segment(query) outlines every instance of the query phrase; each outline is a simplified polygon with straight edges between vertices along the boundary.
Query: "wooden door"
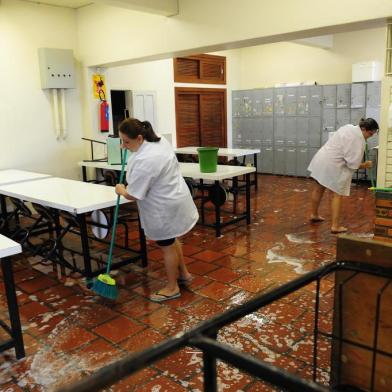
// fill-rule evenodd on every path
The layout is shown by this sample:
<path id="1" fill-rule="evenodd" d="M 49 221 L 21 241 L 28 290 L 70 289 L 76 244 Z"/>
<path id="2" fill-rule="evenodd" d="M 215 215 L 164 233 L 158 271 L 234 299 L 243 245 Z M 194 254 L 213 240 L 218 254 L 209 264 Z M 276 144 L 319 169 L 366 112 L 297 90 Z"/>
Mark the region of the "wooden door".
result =
<path id="1" fill-rule="evenodd" d="M 227 147 L 226 122 L 226 89 L 215 89 L 175 88 L 177 144 L 178 147 L 193 146 L 210 146 Z"/>

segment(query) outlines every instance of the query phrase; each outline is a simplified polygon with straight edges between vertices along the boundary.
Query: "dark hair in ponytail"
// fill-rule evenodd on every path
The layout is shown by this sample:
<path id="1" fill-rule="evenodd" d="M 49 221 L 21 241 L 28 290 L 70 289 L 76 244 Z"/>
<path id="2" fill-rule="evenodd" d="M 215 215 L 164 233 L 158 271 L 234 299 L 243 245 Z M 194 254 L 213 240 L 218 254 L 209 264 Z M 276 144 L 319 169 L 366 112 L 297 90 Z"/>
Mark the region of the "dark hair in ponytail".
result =
<path id="1" fill-rule="evenodd" d="M 373 118 L 369 118 L 365 119 L 366 118 L 361 118 L 358 125 L 359 125 L 360 128 L 363 128 L 369 131 L 371 131 L 375 132 L 379 130 L 379 126 L 377 122 Z"/>
<path id="2" fill-rule="evenodd" d="M 142 135 L 145 141 L 152 142 L 158 142 L 162 139 L 157 136 L 153 129 L 151 124 L 147 121 L 142 122 L 137 119 L 132 118 L 128 118 L 123 120 L 119 126 L 119 132 L 125 134 L 128 138 L 132 139 L 136 139 L 138 135 Z"/>

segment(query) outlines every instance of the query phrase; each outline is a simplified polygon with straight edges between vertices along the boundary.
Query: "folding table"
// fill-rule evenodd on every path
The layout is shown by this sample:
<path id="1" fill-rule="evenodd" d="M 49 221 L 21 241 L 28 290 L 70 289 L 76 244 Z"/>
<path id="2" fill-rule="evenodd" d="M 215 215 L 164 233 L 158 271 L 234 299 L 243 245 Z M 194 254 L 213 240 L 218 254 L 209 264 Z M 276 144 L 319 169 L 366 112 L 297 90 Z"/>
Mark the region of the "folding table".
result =
<path id="1" fill-rule="evenodd" d="M 86 214 L 96 210 L 115 206 L 117 198 L 113 187 L 60 178 L 56 177 L 52 177 L 36 181 L 31 181 L 0 186 L 0 194 L 13 197 L 43 205 L 58 210 L 65 211 L 74 215 L 78 223 L 81 239 L 84 263 L 84 270 L 78 271 L 88 278 L 90 278 L 102 272 L 104 268 L 96 271 L 92 271 L 86 219 Z M 125 261 L 114 263 L 112 267 L 119 267 L 137 259 L 141 258 L 143 267 L 147 264 L 146 247 L 144 234 L 139 225 L 140 243 L 140 251 L 137 257 L 133 257 Z M 131 202 L 121 196 L 120 201 L 121 204 Z"/>
<path id="2" fill-rule="evenodd" d="M 25 355 L 23 339 L 16 295 L 14 282 L 11 256 L 22 252 L 21 245 L 0 234 L 0 260 L 7 303 L 9 316 L 11 327 L 8 326 L 5 322 L 0 319 L 0 325 L 11 337 L 11 338 L 0 343 L 0 352 L 13 348 L 15 349 L 16 357 L 18 359 L 23 358 Z"/>

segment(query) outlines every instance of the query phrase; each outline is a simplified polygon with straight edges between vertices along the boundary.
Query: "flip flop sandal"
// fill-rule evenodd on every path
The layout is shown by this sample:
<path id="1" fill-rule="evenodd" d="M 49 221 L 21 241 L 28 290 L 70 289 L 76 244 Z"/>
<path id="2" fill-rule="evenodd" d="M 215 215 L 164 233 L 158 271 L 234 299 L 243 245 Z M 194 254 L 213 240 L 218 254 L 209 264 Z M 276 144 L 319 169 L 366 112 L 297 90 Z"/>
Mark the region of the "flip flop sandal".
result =
<path id="1" fill-rule="evenodd" d="M 310 218 L 310 222 L 312 223 L 316 223 L 325 221 L 325 219 L 323 218 Z"/>
<path id="2" fill-rule="evenodd" d="M 191 278 L 186 279 L 182 278 L 178 278 L 177 281 L 179 285 L 186 286 L 190 285 L 194 279 L 193 275 Z"/>
<path id="3" fill-rule="evenodd" d="M 345 233 L 349 230 L 347 229 L 343 230 L 331 230 L 331 233 L 334 234 L 340 234 Z"/>
<path id="4" fill-rule="evenodd" d="M 157 292 L 150 296 L 150 300 L 154 302 L 162 302 L 173 299 L 178 298 L 182 295 L 180 294 L 182 293 L 178 292 L 172 295 L 165 295 L 158 292 Z"/>

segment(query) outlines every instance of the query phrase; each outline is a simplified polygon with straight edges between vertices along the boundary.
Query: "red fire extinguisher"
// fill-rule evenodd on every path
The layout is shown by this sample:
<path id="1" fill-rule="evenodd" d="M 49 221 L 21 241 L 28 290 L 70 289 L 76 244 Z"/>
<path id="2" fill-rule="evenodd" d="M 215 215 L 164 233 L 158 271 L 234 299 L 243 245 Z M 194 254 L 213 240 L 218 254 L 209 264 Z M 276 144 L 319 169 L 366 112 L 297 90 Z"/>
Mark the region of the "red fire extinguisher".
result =
<path id="1" fill-rule="evenodd" d="M 109 130 L 109 106 L 106 100 L 102 100 L 100 104 L 100 128 L 101 132 L 108 132 Z"/>

